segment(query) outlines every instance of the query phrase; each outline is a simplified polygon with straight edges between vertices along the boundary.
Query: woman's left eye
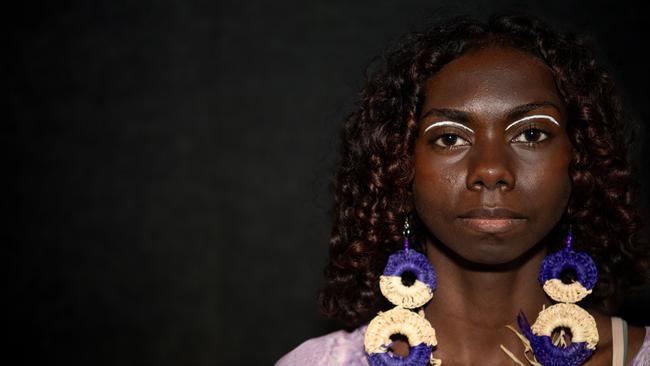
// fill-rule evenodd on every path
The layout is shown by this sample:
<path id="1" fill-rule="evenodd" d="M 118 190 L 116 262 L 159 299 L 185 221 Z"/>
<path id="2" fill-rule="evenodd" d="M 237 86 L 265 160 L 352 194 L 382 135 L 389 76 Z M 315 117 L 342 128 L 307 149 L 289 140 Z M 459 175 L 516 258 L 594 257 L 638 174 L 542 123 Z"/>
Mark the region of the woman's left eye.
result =
<path id="1" fill-rule="evenodd" d="M 535 128 L 529 128 L 517 136 L 511 141 L 515 142 L 532 143 L 540 142 L 547 139 L 549 137 L 547 133 Z"/>

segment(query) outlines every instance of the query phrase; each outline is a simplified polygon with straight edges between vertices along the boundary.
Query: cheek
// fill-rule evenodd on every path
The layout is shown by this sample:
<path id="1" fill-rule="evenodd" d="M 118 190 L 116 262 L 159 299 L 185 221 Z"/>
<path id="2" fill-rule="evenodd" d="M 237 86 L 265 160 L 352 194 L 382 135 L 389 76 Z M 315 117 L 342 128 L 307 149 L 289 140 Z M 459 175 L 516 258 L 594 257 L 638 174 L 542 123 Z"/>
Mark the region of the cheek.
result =
<path id="1" fill-rule="evenodd" d="M 466 169 L 462 169 L 462 164 L 450 164 L 442 159 L 434 159 L 428 158 L 423 154 L 415 154 L 415 168 L 413 186 L 415 205 L 419 215 L 423 218 L 427 217 L 432 218 L 439 218 L 444 216 L 453 215 L 449 212 L 455 207 L 459 205 L 460 197 L 465 186 Z"/>
<path id="2" fill-rule="evenodd" d="M 558 153 L 547 156 L 538 156 L 538 159 L 522 160 L 518 169 L 517 186 L 532 208 L 531 213 L 538 213 L 540 220 L 545 220 L 557 221 L 563 214 L 569 199 L 571 192 L 571 181 L 569 175 L 569 169 L 570 155 L 563 153 Z"/>

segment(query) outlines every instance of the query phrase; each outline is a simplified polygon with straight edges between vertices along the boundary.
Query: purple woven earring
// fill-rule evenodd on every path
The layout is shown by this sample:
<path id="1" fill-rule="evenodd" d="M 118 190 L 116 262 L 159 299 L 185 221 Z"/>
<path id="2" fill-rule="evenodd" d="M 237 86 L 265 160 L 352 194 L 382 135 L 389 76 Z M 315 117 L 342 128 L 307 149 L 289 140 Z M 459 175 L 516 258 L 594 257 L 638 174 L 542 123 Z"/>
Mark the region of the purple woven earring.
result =
<path id="1" fill-rule="evenodd" d="M 581 252 L 575 252 L 572 247 L 573 236 L 570 230 L 567 235 L 564 248 L 556 253 L 546 256 L 542 264 L 538 279 L 544 288 L 545 292 L 554 300 L 559 302 L 574 303 L 580 301 L 586 296 L 591 293 L 598 279 L 598 273 L 594 262 L 588 254 Z M 561 274 L 568 270 L 572 270 L 576 275 L 576 281 L 569 284 L 562 283 Z"/>
<path id="2" fill-rule="evenodd" d="M 572 247 L 573 234 L 569 231 L 565 244 L 565 248 L 555 253 L 546 256 L 542 264 L 538 279 L 544 290 L 552 299 L 559 302 L 541 311 L 535 323 L 531 327 L 523 313 L 518 315 L 518 324 L 523 333 L 529 341 L 536 359 L 544 366 L 580 366 L 592 355 L 598 341 L 598 333 L 595 320 L 590 314 L 574 303 L 579 301 L 592 292 L 598 278 L 597 270 L 593 261 L 586 253 L 575 252 Z M 570 346 L 563 345 L 564 341 L 561 335 L 554 341 L 552 337 L 553 331 L 563 327 L 569 328 L 572 335 L 572 342 Z M 576 275 L 576 280 L 571 283 L 564 283 L 561 278 L 561 273 L 571 269 Z"/>
<path id="3" fill-rule="evenodd" d="M 409 241 L 410 234 L 410 225 L 407 218 L 404 225 L 404 245 L 403 250 L 398 251 L 389 256 L 387 264 L 380 279 L 380 287 L 383 295 L 394 304 L 409 309 L 413 309 L 422 306 L 431 299 L 436 288 L 437 280 L 435 270 L 425 255 L 411 249 Z M 407 276 L 413 276 L 415 280 L 411 282 Z"/>
<path id="4" fill-rule="evenodd" d="M 381 312 L 369 323 L 364 340 L 364 344 L 369 364 L 373 366 L 423 366 L 429 363 L 439 364 L 439 360 L 433 358 L 432 351 L 437 342 L 434 329 L 424 316 L 422 310 L 418 313 L 411 311 L 421 307 L 431 299 L 436 286 L 436 275 L 432 265 L 424 255 L 410 248 L 409 240 L 410 232 L 410 225 L 406 219 L 404 229 L 404 248 L 389 256 L 388 261 L 383 273 L 380 277 L 380 288 L 383 295 L 396 306 L 387 312 Z M 388 352 L 393 340 L 389 338 L 397 333 L 406 336 L 410 347 L 408 356 L 404 357 Z M 405 277 L 409 274 L 415 278 L 410 280 Z"/>

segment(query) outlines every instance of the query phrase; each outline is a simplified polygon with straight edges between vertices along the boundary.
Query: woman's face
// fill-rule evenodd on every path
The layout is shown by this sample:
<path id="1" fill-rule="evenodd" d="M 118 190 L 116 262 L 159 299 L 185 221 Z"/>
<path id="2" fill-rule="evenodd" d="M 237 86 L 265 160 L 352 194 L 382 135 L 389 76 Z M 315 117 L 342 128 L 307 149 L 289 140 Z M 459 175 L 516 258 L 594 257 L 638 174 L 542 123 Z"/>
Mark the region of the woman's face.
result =
<path id="1" fill-rule="evenodd" d="M 416 209 L 419 217 L 437 241 L 465 260 L 479 264 L 504 264 L 517 259 L 543 239 L 559 221 L 566 207 L 571 191 L 569 172 L 572 148 L 566 132 L 566 114 L 551 72 L 541 61 L 523 52 L 508 48 L 494 46 L 469 52 L 448 64 L 427 81 L 414 156 L 415 172 L 413 186 Z"/>

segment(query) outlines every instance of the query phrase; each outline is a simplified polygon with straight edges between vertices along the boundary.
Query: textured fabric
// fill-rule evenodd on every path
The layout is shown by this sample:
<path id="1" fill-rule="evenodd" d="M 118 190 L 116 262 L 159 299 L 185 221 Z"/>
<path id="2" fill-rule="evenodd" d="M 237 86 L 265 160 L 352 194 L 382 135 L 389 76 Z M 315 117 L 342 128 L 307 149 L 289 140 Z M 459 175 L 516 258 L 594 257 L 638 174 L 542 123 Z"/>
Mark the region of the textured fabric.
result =
<path id="1" fill-rule="evenodd" d="M 278 366 L 369 366 L 364 350 L 364 345 L 363 341 L 367 325 L 364 325 L 349 333 L 342 330 L 331 333 L 320 337 L 307 340 L 282 358 L 275 364 Z"/>
<path id="2" fill-rule="evenodd" d="M 335 332 L 316 338 L 311 339 L 306 341 L 280 359 L 274 366 L 369 366 L 364 353 L 363 339 L 367 326 L 364 325 L 349 333 L 342 330 Z M 640 350 L 636 356 L 628 366 L 650 366 L 650 327 L 646 327 L 646 333 L 644 342 Z"/>

